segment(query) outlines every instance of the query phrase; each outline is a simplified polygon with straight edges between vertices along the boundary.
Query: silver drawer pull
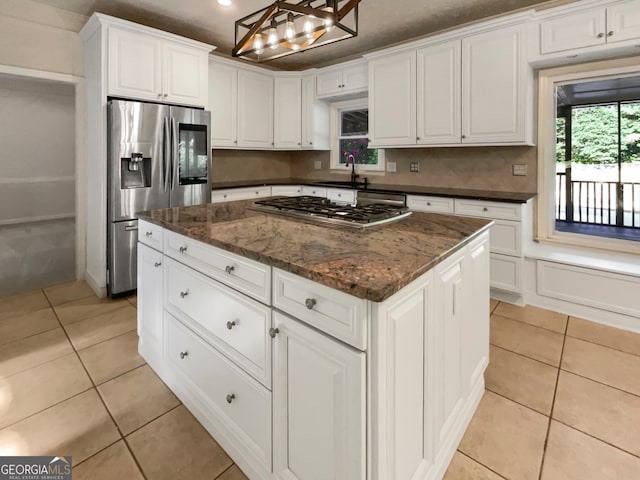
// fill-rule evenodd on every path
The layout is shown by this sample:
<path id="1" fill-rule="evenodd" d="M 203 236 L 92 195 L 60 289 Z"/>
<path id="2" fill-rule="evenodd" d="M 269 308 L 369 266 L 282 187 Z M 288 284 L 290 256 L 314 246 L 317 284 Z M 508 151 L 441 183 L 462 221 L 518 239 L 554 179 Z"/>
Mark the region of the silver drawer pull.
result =
<path id="1" fill-rule="evenodd" d="M 163 264 L 160 262 L 155 262 L 154 264 L 154 268 L 155 266 L 156 268 L 161 266 Z"/>
<path id="2" fill-rule="evenodd" d="M 179 247 L 180 254 L 181 253 L 185 253 L 187 250 L 187 246 L 183 246 Z"/>
<path id="3" fill-rule="evenodd" d="M 180 352 L 180 354 L 179 354 L 181 359 L 185 359 L 188 355 L 189 354 L 188 351 L 183 351 L 185 352 Z"/>
<path id="4" fill-rule="evenodd" d="M 270 337 L 273 338 L 279 333 L 279 329 L 277 328 L 270 328 L 268 332 Z"/>
<path id="5" fill-rule="evenodd" d="M 238 325 L 238 324 L 236 320 L 232 321 L 228 321 L 226 324 L 227 329 L 232 330 L 234 326 Z"/>
<path id="6" fill-rule="evenodd" d="M 153 233 L 152 231 L 148 231 L 144 234 L 148 237 L 151 237 Z"/>
<path id="7" fill-rule="evenodd" d="M 597 38 L 602 38 L 606 35 L 605 34 L 601 32 L 597 34 Z"/>
<path id="8" fill-rule="evenodd" d="M 305 299 L 305 305 L 308 309 L 312 310 L 317 303 L 318 302 L 314 299 L 312 298 L 309 298 Z"/>
<path id="9" fill-rule="evenodd" d="M 183 291 L 180 292 L 180 296 L 183 300 L 189 293 L 189 291 L 187 290 Z"/>
<path id="10" fill-rule="evenodd" d="M 231 274 L 235 269 L 235 267 L 230 265 L 228 265 L 225 267 L 225 271 L 227 274 Z"/>
<path id="11" fill-rule="evenodd" d="M 235 394 L 228 394 L 226 397 L 226 399 L 227 403 L 231 404 L 235 398 Z"/>

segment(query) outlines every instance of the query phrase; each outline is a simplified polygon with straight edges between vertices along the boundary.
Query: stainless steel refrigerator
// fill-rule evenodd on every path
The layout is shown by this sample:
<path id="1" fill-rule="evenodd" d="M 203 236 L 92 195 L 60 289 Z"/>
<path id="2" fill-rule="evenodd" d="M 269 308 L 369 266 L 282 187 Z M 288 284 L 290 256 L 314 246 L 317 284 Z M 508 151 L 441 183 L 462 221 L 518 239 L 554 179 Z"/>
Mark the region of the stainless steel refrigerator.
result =
<path id="1" fill-rule="evenodd" d="M 210 112 L 197 109 L 121 100 L 109 100 L 107 109 L 108 127 L 108 181 L 107 204 L 108 208 L 107 279 L 109 295 L 113 296 L 136 289 L 137 271 L 137 213 L 148 210 L 206 203 L 211 201 L 211 173 Z"/>

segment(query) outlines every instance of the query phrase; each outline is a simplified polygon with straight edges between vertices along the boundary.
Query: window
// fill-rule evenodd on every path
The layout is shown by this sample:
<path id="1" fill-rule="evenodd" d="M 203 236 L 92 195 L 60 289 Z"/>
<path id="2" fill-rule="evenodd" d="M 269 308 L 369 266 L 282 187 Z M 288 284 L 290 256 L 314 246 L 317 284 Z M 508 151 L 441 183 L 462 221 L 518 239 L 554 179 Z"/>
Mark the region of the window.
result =
<path id="1" fill-rule="evenodd" d="M 620 251 L 640 253 L 640 72 L 630 59 L 612 67 L 613 62 L 560 68 L 539 72 L 539 84 L 538 209 L 537 240 L 594 247 Z"/>
<path id="2" fill-rule="evenodd" d="M 340 102 L 332 104 L 332 137 L 331 168 L 335 169 L 346 170 L 348 160 L 352 155 L 358 171 L 384 171 L 384 149 L 369 148 L 368 129 L 369 124 L 368 117 L 368 107 L 366 100 L 360 99 L 355 101 Z"/>

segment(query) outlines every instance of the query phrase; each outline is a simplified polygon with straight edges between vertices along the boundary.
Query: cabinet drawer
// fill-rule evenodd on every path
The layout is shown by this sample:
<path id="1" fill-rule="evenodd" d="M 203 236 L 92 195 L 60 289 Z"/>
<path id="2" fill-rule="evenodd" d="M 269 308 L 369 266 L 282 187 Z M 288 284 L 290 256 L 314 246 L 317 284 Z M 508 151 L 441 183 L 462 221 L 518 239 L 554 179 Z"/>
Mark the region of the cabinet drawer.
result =
<path id="1" fill-rule="evenodd" d="M 514 220 L 521 220 L 521 213 L 522 205 L 518 203 L 512 203 L 456 199 L 455 200 L 455 214 L 497 219 Z"/>
<path id="2" fill-rule="evenodd" d="M 165 314 L 166 359 L 176 374 L 176 381 L 179 385 L 178 390 L 185 389 L 189 396 L 197 395 L 199 402 L 205 402 L 207 412 L 217 420 L 225 424 L 267 469 L 271 470 L 271 440 L 272 436 L 271 409 L 271 393 L 265 388 L 240 370 L 228 360 L 168 313 Z"/>
<path id="3" fill-rule="evenodd" d="M 273 305 L 277 308 L 360 350 L 366 350 L 367 314 L 367 301 L 344 293 L 278 269 L 273 268 L 273 282 L 274 286 Z"/>
<path id="4" fill-rule="evenodd" d="M 221 282 L 266 304 L 270 304 L 271 287 L 270 278 L 270 267 L 212 246 L 166 230 L 164 237 L 164 254 L 177 260 Z"/>
<path id="5" fill-rule="evenodd" d="M 499 289 L 516 293 L 521 293 L 522 290 L 521 281 L 522 259 L 493 253 L 490 254 L 490 287 Z"/>
<path id="6" fill-rule="evenodd" d="M 407 195 L 407 205 L 410 209 L 418 211 L 449 214 L 454 214 L 454 199 L 450 198 L 441 197 L 425 196 Z"/>
<path id="7" fill-rule="evenodd" d="M 302 193 L 307 196 L 322 197 L 326 198 L 327 194 L 327 188 L 323 187 L 307 186 L 303 186 L 302 189 Z"/>
<path id="8" fill-rule="evenodd" d="M 271 323 L 271 309 L 246 297 L 193 270 L 167 258 L 165 262 L 165 297 L 165 308 L 186 323 L 201 336 L 217 347 L 255 378 L 270 389 L 271 383 L 271 342 L 268 333 Z"/>
<path id="9" fill-rule="evenodd" d="M 298 196 L 302 195 L 302 187 L 298 185 L 279 185 L 271 187 L 271 196 Z"/>
<path id="10" fill-rule="evenodd" d="M 330 201 L 335 202 L 349 203 L 352 204 L 356 202 L 357 190 L 327 188 L 327 197 Z"/>
<path id="11" fill-rule="evenodd" d="M 522 243 L 521 224 L 520 222 L 504 220 L 494 220 L 494 224 L 490 228 L 490 251 L 494 253 L 498 253 L 506 255 L 521 256 L 522 252 Z"/>
<path id="12" fill-rule="evenodd" d="M 140 242 L 148 246 L 157 250 L 162 251 L 163 241 L 163 228 L 158 225 L 139 219 L 138 222 L 138 238 Z"/>
<path id="13" fill-rule="evenodd" d="M 259 187 L 216 190 L 212 192 L 212 203 L 252 199 L 257 198 L 267 197 L 271 195 L 271 186 L 259 186 Z"/>

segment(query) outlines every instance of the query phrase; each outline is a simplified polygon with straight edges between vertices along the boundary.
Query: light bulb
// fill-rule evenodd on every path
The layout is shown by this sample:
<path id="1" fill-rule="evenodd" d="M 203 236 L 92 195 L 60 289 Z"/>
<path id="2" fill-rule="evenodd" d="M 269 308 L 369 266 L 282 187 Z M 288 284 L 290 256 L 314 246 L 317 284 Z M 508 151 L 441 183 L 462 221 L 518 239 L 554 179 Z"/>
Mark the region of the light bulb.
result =
<path id="1" fill-rule="evenodd" d="M 312 19 L 316 17 L 310 16 L 309 16 L 304 23 L 303 28 L 303 32 L 304 30 L 306 38 L 311 38 L 313 35 L 314 27 L 315 29 Z"/>
<path id="2" fill-rule="evenodd" d="M 231 0 L 217 0 L 217 3 L 221 5 L 222 6 L 230 6 L 232 2 Z"/>
<path id="3" fill-rule="evenodd" d="M 278 43 L 279 43 L 278 39 L 277 24 L 275 20 L 276 19 L 272 19 L 271 24 L 271 26 L 268 32 L 267 42 L 272 50 L 278 47 Z"/>
<path id="4" fill-rule="evenodd" d="M 263 53 L 263 51 L 264 43 L 262 34 L 258 33 L 256 33 L 254 37 L 253 47 L 255 51 L 255 53 L 259 54 Z"/>
<path id="5" fill-rule="evenodd" d="M 331 32 L 333 30 L 334 26 L 334 22 L 333 18 L 325 18 L 323 23 L 325 28 L 327 32 Z M 329 6 L 327 6 L 324 10 L 329 13 L 333 14 L 333 7 Z"/>
<path id="6" fill-rule="evenodd" d="M 285 31 L 285 39 L 286 37 L 290 41 L 294 39 L 296 34 L 295 29 L 293 18 L 293 14 L 289 13 L 287 16 L 286 26 Z"/>

